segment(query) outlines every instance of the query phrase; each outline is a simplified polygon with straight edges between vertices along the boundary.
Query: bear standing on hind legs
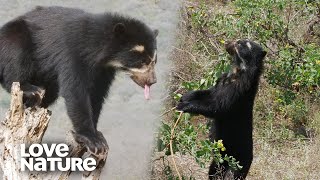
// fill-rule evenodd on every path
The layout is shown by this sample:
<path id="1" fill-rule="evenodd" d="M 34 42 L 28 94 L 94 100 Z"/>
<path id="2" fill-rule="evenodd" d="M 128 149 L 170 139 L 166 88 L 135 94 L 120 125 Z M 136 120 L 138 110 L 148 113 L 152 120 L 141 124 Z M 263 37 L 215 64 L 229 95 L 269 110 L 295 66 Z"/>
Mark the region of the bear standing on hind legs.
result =
<path id="1" fill-rule="evenodd" d="M 224 162 L 220 167 L 223 173 L 224 179 L 228 179 L 231 171 L 234 179 L 245 179 L 248 173 L 253 157 L 252 123 L 253 119 L 252 111 L 253 111 L 254 100 L 257 92 L 259 82 L 259 78 L 263 70 L 263 60 L 266 54 L 262 47 L 256 43 L 248 40 L 238 40 L 226 44 L 226 50 L 232 57 L 232 70 L 228 73 L 224 74 L 217 80 L 217 84 L 208 90 L 191 91 L 182 96 L 181 100 L 176 108 L 185 112 L 200 114 L 213 119 L 211 129 L 212 136 L 210 141 L 222 139 L 226 150 L 222 155 L 227 154 L 236 158 L 240 163 L 242 169 L 234 171 Z M 213 179 L 217 175 L 218 169 L 217 162 L 212 162 L 209 171 L 209 179 Z"/>
<path id="2" fill-rule="evenodd" d="M 36 106 L 47 107 L 56 101 L 59 95 L 64 98 L 68 114 L 75 130 L 74 136 L 77 141 L 84 144 L 91 153 L 98 156 L 108 150 L 107 143 L 101 132 L 97 131 L 97 124 L 101 109 L 117 70 L 122 70 L 131 74 L 132 80 L 145 89 L 145 97 L 149 99 L 149 91 L 152 84 L 156 83 L 156 79 L 154 67 L 157 61 L 156 40 L 158 30 L 152 30 L 142 22 L 131 18 L 109 13 L 101 14 L 92 14 L 78 9 L 58 7 L 39 7 L 6 23 L 0 30 L 0 83 L 9 92 L 13 82 L 20 82 L 21 88 L 24 92 L 23 99 L 26 106 Z M 44 98 L 40 102 L 39 93 L 45 90 Z"/>

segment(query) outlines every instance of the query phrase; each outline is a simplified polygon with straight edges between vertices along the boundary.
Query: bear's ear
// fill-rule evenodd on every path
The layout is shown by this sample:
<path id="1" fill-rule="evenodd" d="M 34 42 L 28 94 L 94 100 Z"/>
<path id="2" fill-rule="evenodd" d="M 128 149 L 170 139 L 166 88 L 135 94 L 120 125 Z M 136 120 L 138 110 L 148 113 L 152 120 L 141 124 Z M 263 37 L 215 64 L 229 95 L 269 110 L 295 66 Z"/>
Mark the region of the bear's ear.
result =
<path id="1" fill-rule="evenodd" d="M 117 23 L 113 28 L 113 32 L 116 34 L 121 34 L 125 33 L 126 29 L 125 25 L 122 23 Z"/>
<path id="2" fill-rule="evenodd" d="M 157 37 L 159 33 L 158 29 L 156 29 L 152 32 L 154 32 L 154 36 Z"/>

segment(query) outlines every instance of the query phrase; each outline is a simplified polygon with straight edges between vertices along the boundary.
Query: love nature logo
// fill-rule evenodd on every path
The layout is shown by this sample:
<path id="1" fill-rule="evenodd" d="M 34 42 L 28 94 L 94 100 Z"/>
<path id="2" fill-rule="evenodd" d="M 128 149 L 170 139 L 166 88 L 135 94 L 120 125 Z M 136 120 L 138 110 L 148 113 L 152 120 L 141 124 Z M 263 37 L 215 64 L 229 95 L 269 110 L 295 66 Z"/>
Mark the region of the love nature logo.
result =
<path id="1" fill-rule="evenodd" d="M 51 145 L 45 144 L 33 144 L 28 147 L 27 148 L 25 144 L 21 144 L 21 171 L 27 171 L 25 170 L 34 171 L 57 171 L 55 170 L 62 171 L 92 171 L 96 169 L 96 159 L 89 157 L 84 159 L 76 157 L 67 157 L 69 154 L 69 148 L 67 144 L 61 144 L 52 144 Z"/>

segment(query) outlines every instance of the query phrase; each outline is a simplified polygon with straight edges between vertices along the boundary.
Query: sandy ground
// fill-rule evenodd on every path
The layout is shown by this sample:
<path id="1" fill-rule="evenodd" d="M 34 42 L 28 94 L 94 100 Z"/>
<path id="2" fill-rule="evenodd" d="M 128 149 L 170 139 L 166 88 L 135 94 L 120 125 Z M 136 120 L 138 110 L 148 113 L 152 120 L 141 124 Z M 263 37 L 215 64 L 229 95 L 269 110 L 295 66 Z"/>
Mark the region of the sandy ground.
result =
<path id="1" fill-rule="evenodd" d="M 159 115 L 162 109 L 161 102 L 168 93 L 166 87 L 166 78 L 169 73 L 171 67 L 171 63 L 168 57 L 174 42 L 174 36 L 178 17 L 179 1 L 173 0 L 95 0 L 88 1 L 84 0 L 69 0 L 65 1 L 61 0 L 52 1 L 48 0 L 0 0 L 0 25 L 38 5 L 42 5 L 46 6 L 55 5 L 81 8 L 91 12 L 98 13 L 106 11 L 114 11 L 129 15 L 140 19 L 144 21 L 153 28 L 159 29 L 160 33 L 158 39 L 158 63 L 156 67 L 158 83 L 152 86 L 151 93 L 152 100 L 145 101 L 143 97 L 143 90 L 135 84 L 127 77 L 123 74 L 118 74 L 105 105 L 99 123 L 98 128 L 102 131 L 108 142 L 110 148 L 108 160 L 103 172 L 101 179 L 149 179 L 149 165 L 155 132 L 160 121 Z M 65 133 L 72 128 L 65 110 L 63 99 L 59 99 L 57 103 L 50 108 L 53 112 L 53 116 L 44 139 L 51 142 L 56 141 L 63 141 L 65 138 Z M 9 100 L 8 95 L 0 87 L 0 117 L 2 120 L 9 105 Z"/>

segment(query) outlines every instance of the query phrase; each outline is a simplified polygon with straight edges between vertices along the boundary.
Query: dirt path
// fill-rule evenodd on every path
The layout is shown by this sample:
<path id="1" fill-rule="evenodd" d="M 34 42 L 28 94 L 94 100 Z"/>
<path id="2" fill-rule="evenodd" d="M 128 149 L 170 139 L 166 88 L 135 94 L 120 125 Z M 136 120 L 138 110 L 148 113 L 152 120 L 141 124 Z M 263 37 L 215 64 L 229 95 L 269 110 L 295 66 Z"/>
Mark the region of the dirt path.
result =
<path id="1" fill-rule="evenodd" d="M 127 77 L 123 74 L 118 75 L 113 85 L 107 102 L 104 107 L 98 126 L 105 136 L 108 142 L 110 149 L 108 160 L 101 179 L 148 179 L 149 162 L 155 133 L 157 125 L 160 121 L 158 117 L 162 108 L 161 103 L 162 99 L 167 95 L 167 91 L 165 87 L 166 80 L 171 64 L 168 58 L 174 39 L 175 30 L 178 19 L 177 11 L 179 7 L 178 1 L 164 0 L 95 0 L 91 1 L 81 0 L 70 0 L 66 1 L 60 0 L 55 1 L 45 0 L 0 0 L 0 25 L 37 5 L 56 5 L 72 7 L 78 7 L 93 12 L 115 11 L 124 13 L 143 20 L 152 27 L 160 29 L 160 34 L 158 40 L 158 58 L 157 71 L 158 83 L 151 88 L 151 100 L 145 101 L 143 97 L 143 90 L 135 84 Z M 71 129 L 71 125 L 66 114 L 65 107 L 62 99 L 60 99 L 57 104 L 50 108 L 53 110 L 53 116 L 49 128 L 45 137 L 45 141 L 63 141 L 65 137 L 65 132 Z M 9 102 L 8 96 L 0 87 L 0 118 L 3 118 Z"/>

